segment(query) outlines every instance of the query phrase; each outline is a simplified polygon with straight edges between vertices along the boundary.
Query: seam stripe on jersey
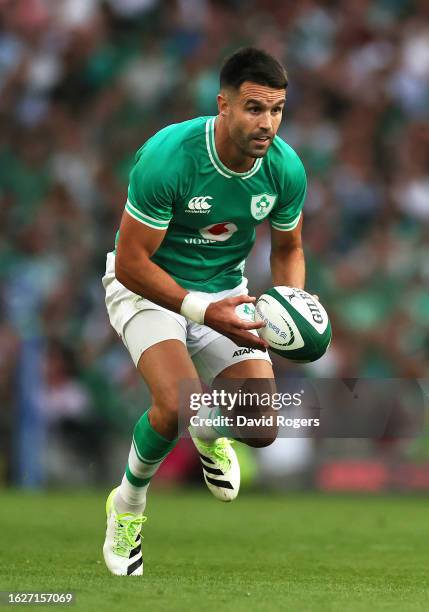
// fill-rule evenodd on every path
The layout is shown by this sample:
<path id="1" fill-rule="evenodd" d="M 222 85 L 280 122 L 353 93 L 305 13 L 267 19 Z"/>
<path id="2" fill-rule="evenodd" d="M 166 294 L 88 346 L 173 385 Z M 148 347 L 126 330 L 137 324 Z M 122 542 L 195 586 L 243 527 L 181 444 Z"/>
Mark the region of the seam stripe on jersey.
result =
<path id="1" fill-rule="evenodd" d="M 168 225 L 164 226 L 155 225 L 150 222 L 146 221 L 142 219 L 125 206 L 125 211 L 136 220 L 154 229 L 160 230 L 164 230 L 167 229 Z"/>
<path id="2" fill-rule="evenodd" d="M 235 172 L 224 166 L 219 158 L 216 150 L 215 141 L 215 117 L 210 120 L 210 138 L 212 153 L 215 159 L 217 164 L 232 176 L 236 176 L 244 179 L 254 175 L 257 171 L 262 163 L 262 159 L 258 158 L 255 162 L 252 168 L 248 171 L 241 173 Z"/>
<path id="3" fill-rule="evenodd" d="M 222 171 L 222 169 L 218 167 L 214 158 L 212 154 L 210 142 L 210 120 L 207 120 L 206 125 L 206 145 L 208 153 L 210 160 L 217 171 L 222 175 L 227 178 L 231 178 L 231 176 Z"/>
<path id="4" fill-rule="evenodd" d="M 274 221 L 270 221 L 273 228 L 278 230 L 281 231 L 290 231 L 296 228 L 299 222 L 301 215 L 301 211 L 298 216 L 297 216 L 295 220 L 289 223 L 285 224 L 278 223 Z"/>
<path id="5" fill-rule="evenodd" d="M 163 230 L 168 228 L 168 224 L 166 225 L 156 224 L 152 222 L 150 222 L 142 218 L 137 214 L 132 211 L 127 207 L 125 207 L 126 212 L 135 219 L 144 224 L 155 229 L 159 229 Z"/>
<path id="6" fill-rule="evenodd" d="M 132 212 L 133 212 L 142 218 L 151 222 L 155 224 L 168 226 L 169 222 L 170 222 L 171 218 L 167 220 L 156 219 L 149 216 L 143 213 L 135 207 L 132 204 L 128 198 L 125 206 L 130 208 Z"/>
<path id="7" fill-rule="evenodd" d="M 252 176 L 259 170 L 262 164 L 262 158 L 258 158 L 255 162 L 253 166 L 249 171 L 241 173 L 235 172 L 226 167 L 219 158 L 216 150 L 214 129 L 216 116 L 207 120 L 206 125 L 206 144 L 210 160 L 219 173 L 228 178 L 236 177 L 244 179 L 250 178 Z"/>
<path id="8" fill-rule="evenodd" d="M 254 165 L 254 171 L 249 174 L 245 176 L 241 176 L 242 180 L 245 180 L 249 178 L 255 174 L 260 168 L 262 164 L 262 158 L 258 158 Z"/>

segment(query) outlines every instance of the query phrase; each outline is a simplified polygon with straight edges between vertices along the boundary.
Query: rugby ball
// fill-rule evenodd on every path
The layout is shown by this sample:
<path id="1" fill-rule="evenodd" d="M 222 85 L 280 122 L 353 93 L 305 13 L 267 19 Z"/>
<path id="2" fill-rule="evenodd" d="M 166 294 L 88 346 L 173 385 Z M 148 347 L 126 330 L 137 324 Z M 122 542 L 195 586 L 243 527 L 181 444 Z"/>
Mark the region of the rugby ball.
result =
<path id="1" fill-rule="evenodd" d="M 310 294 L 304 290 L 285 286 L 278 286 L 270 289 L 260 296 L 255 305 L 255 321 L 264 321 L 266 326 L 258 330 L 259 335 L 268 342 L 272 351 L 281 356 L 296 362 L 313 362 L 320 358 L 326 351 L 331 341 L 332 335 L 331 325 L 327 313 L 319 301 Z"/>

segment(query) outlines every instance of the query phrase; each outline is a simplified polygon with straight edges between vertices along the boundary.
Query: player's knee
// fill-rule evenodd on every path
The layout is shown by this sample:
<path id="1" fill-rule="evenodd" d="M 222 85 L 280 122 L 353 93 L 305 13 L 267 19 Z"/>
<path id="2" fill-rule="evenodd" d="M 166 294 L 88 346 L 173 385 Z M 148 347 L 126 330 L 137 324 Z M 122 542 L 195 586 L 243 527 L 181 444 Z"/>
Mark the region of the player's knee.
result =
<path id="1" fill-rule="evenodd" d="M 239 429 L 241 442 L 242 441 L 249 446 L 256 448 L 266 447 L 272 444 L 277 437 L 279 429 L 276 422 L 275 417 L 271 410 L 263 407 L 255 409 L 252 413 L 247 413 L 247 422 Z"/>
<path id="2" fill-rule="evenodd" d="M 270 445 L 276 440 L 278 433 L 278 427 L 274 426 L 260 428 L 252 431 L 247 431 L 245 437 L 244 435 L 242 441 L 248 445 L 255 448 L 261 448 L 266 447 Z"/>
<path id="3" fill-rule="evenodd" d="M 270 436 L 272 435 L 264 435 L 264 437 L 259 437 L 246 439 L 242 439 L 241 441 L 248 445 L 254 448 L 261 448 L 266 447 L 270 445 L 275 441 L 276 437 L 276 435 Z"/>

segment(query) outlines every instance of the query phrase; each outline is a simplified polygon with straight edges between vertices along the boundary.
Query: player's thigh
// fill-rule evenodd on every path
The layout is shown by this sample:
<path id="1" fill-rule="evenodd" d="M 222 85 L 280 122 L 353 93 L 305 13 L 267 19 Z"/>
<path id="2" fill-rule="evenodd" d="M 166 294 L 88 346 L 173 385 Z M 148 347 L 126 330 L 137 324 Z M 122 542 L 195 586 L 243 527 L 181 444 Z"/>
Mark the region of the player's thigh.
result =
<path id="1" fill-rule="evenodd" d="M 245 379 L 251 378 L 256 379 L 270 379 L 274 380 L 274 374 L 271 362 L 264 359 L 247 359 L 230 365 L 220 372 L 218 378 Z"/>
<path id="2" fill-rule="evenodd" d="M 272 407 L 271 397 L 276 390 L 271 360 L 268 353 L 257 350 L 241 348 L 224 336 L 220 336 L 193 358 L 199 372 L 207 379 L 211 380 L 214 388 L 234 394 L 239 398 L 232 410 L 228 408 L 228 416 L 232 416 L 236 424 L 233 429 L 236 438 L 251 446 L 258 447 L 267 446 L 274 441 L 278 433 L 276 414 Z M 242 425 L 240 421 L 245 416 L 246 423 Z"/>
<path id="3" fill-rule="evenodd" d="M 134 316 L 124 329 L 124 341 L 139 372 L 147 384 L 152 396 L 152 402 L 162 409 L 168 412 L 177 412 L 180 403 L 183 403 L 183 394 L 189 391 L 189 387 L 200 390 L 198 375 L 186 348 L 186 332 L 177 320 L 164 311 L 152 310 L 145 310 Z"/>
<path id="4" fill-rule="evenodd" d="M 276 391 L 274 375 L 271 363 L 265 360 L 253 359 L 251 360 L 245 360 L 227 367 L 219 373 L 214 382 L 216 386 L 227 387 L 229 392 L 236 392 L 241 389 L 242 397 L 250 398 L 243 402 L 240 413 L 256 417 L 263 415 L 267 416 L 274 415 L 275 413 L 269 400 Z"/>
<path id="5" fill-rule="evenodd" d="M 227 337 L 216 333 L 215 338 L 208 344 L 198 351 L 193 356 L 193 361 L 200 377 L 206 382 L 210 383 L 218 377 L 233 378 L 247 377 L 262 378 L 273 378 L 272 363 L 268 353 L 255 349 L 240 347 Z"/>

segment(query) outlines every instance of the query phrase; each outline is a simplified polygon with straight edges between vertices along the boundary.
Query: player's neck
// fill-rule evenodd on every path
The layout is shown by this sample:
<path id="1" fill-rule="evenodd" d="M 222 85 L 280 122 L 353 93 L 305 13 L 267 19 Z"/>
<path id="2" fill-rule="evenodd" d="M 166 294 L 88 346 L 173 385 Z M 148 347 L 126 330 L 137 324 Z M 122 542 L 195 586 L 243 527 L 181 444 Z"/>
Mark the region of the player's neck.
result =
<path id="1" fill-rule="evenodd" d="M 251 169 L 255 162 L 255 158 L 244 155 L 237 147 L 230 137 L 226 126 L 221 116 L 217 116 L 215 123 L 215 145 L 217 154 L 221 162 L 230 170 L 241 173 L 246 172 Z"/>

